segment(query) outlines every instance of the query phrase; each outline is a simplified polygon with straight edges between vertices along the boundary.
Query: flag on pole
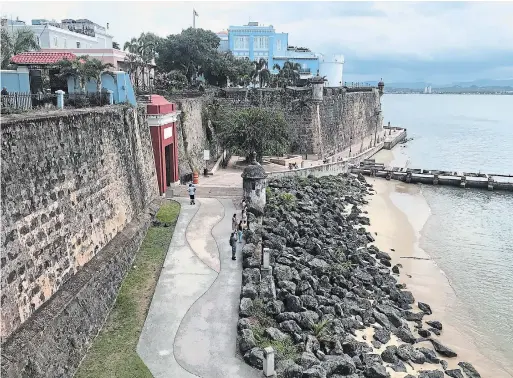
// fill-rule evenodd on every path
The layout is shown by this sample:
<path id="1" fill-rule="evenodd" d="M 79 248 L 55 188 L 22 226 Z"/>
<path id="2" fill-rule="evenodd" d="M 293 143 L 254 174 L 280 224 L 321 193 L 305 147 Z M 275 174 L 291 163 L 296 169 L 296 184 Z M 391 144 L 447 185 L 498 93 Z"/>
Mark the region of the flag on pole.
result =
<path id="1" fill-rule="evenodd" d="M 194 16 L 198 16 L 199 17 L 198 13 L 193 9 L 193 12 Z"/>

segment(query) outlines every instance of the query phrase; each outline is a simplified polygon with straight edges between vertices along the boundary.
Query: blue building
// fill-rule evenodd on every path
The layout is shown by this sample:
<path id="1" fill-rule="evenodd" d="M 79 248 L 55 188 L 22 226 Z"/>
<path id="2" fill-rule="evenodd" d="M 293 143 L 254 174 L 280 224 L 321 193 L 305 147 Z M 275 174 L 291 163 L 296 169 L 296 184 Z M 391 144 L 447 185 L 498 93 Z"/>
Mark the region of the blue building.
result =
<path id="1" fill-rule="evenodd" d="M 282 68 L 286 61 L 300 64 L 301 68 L 300 73 L 301 79 L 307 79 L 316 75 L 319 69 L 321 76 L 323 75 L 323 67 L 327 67 L 326 63 L 328 63 L 322 54 L 316 54 L 307 49 L 309 48 L 289 46 L 288 41 L 288 33 L 277 33 L 272 25 L 268 26 L 263 26 L 256 22 L 250 22 L 246 25 L 242 26 L 230 26 L 228 30 L 227 44 L 225 31 L 217 34 L 222 39 L 220 50 L 228 50 L 232 52 L 234 56 L 241 59 L 245 58 L 251 61 L 257 61 L 263 58 L 268 62 L 268 68 L 274 73 L 278 73 L 273 67 L 277 64 Z M 336 82 L 330 83 L 326 84 L 336 86 L 340 85 L 342 76 L 342 65 L 338 61 L 336 66 L 337 74 Z M 329 76 L 332 76 L 332 69 Z"/>

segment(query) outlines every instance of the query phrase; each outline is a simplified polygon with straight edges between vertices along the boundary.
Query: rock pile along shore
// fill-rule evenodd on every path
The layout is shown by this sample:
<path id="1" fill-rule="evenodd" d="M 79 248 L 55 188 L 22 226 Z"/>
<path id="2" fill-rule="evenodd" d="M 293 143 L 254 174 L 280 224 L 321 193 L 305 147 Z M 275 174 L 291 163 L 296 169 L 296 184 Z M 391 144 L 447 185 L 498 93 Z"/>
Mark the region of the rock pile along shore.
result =
<path id="1" fill-rule="evenodd" d="M 458 355 L 436 339 L 442 331 L 442 324 L 437 321 L 423 322 L 423 316 L 431 314 L 430 305 L 421 302 L 415 303 L 414 297 L 393 275 L 399 273 L 400 265 L 391 266 L 391 257 L 373 245 L 374 237 L 362 226 L 371 224 L 359 206 L 366 204 L 366 196 L 373 194 L 372 186 L 366 183 L 364 178 L 345 174 L 320 178 L 289 177 L 270 181 L 267 190 L 267 204 L 261 226 L 247 233 L 247 243 L 243 249 L 243 277 L 238 327 L 238 347 L 246 362 L 258 369 L 262 369 L 265 347 L 272 346 L 276 353 L 276 370 L 279 377 L 322 378 L 326 377 L 377 378 L 390 377 L 390 371 L 402 372 L 401 377 L 442 378 L 446 376 L 476 378 L 481 376 L 469 362 L 459 362 L 460 369 L 449 369 L 445 358 L 454 358 Z M 260 245 L 270 249 L 271 272 L 266 273 L 260 270 Z"/>

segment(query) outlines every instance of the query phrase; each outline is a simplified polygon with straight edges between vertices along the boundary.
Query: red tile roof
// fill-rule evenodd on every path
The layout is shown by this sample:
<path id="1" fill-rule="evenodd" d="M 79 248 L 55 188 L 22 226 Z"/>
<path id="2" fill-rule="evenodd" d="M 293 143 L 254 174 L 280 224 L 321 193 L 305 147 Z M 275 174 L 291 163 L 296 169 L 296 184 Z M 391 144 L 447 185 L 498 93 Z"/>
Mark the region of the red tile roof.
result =
<path id="1" fill-rule="evenodd" d="M 11 62 L 17 64 L 24 65 L 29 65 L 33 64 L 36 65 L 40 65 L 53 64 L 65 59 L 72 60 L 76 58 L 75 54 L 67 52 L 26 52 L 16 55 L 11 58 Z"/>

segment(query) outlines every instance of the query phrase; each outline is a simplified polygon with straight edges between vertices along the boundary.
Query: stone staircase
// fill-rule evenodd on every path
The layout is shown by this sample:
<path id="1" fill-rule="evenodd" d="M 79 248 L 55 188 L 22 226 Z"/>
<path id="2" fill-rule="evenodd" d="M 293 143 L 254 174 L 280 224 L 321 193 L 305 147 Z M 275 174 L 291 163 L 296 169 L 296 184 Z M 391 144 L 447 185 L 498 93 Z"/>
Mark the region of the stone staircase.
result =
<path id="1" fill-rule="evenodd" d="M 243 193 L 242 188 L 230 187 L 216 187 L 196 186 L 196 198 L 219 198 L 238 199 L 242 199 Z M 188 186 L 182 185 L 174 187 L 170 187 L 166 192 L 166 198 L 181 197 L 189 197 L 187 190 Z"/>

